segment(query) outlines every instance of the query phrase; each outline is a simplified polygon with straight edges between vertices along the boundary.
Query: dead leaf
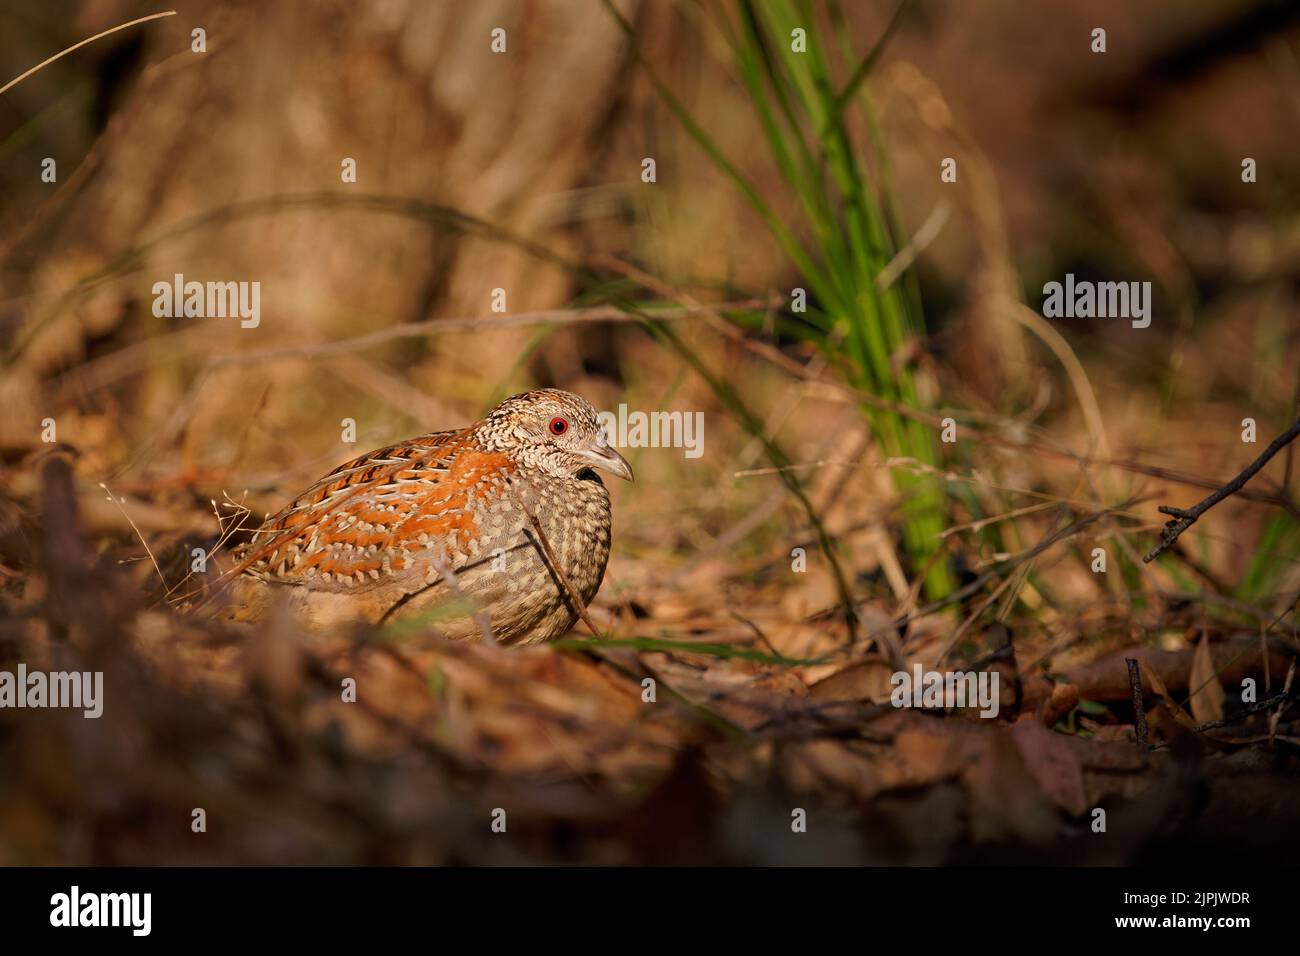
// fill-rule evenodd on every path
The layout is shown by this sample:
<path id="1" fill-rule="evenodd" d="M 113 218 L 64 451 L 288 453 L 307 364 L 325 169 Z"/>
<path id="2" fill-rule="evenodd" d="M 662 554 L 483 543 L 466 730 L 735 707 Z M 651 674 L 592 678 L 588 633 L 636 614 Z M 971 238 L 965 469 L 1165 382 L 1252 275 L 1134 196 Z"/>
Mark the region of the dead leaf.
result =
<path id="1" fill-rule="evenodd" d="M 852 663 L 813 684 L 808 693 L 816 700 L 869 700 L 879 702 L 889 699 L 892 689 L 891 680 L 894 669 L 881 655 L 873 654 Z"/>
<path id="2" fill-rule="evenodd" d="M 1168 710 L 1177 721 L 1189 728 L 1195 727 L 1195 721 L 1183 709 L 1172 696 L 1165 684 L 1156 671 L 1143 662 L 1140 666 L 1140 674 L 1144 685 L 1150 688 L 1155 695 L 1159 697 Z"/>
<path id="3" fill-rule="evenodd" d="M 1278 725 L 1284 708 L 1280 706 L 1268 717 L 1270 739 L 1276 737 Z M 1284 682 L 1283 693 L 1289 694 L 1292 686 L 1296 671 L 1296 660 L 1293 659 L 1288 669 L 1286 677 Z"/>
<path id="4" fill-rule="evenodd" d="M 1049 730 L 1030 715 L 1013 725 L 1012 736 L 1031 777 L 1042 791 L 1054 804 L 1073 816 L 1081 816 L 1086 808 L 1086 801 L 1082 768 L 1076 755 L 1062 736 Z"/>
<path id="5" fill-rule="evenodd" d="M 984 746 L 976 759 L 963 767 L 962 782 L 969 799 L 969 815 L 972 838 L 978 842 L 1011 839 L 1039 842 L 1050 840 L 1058 825 L 1056 814 L 1049 805 L 1043 790 L 1032 785 L 1033 775 L 1021 753 L 1000 727 L 995 732 L 982 734 Z"/>
<path id="6" fill-rule="evenodd" d="M 1198 723 L 1205 723 L 1223 720 L 1225 694 L 1212 660 L 1208 635 L 1203 633 L 1193 653 L 1189 682 L 1191 693 L 1189 702 L 1192 713 Z"/>

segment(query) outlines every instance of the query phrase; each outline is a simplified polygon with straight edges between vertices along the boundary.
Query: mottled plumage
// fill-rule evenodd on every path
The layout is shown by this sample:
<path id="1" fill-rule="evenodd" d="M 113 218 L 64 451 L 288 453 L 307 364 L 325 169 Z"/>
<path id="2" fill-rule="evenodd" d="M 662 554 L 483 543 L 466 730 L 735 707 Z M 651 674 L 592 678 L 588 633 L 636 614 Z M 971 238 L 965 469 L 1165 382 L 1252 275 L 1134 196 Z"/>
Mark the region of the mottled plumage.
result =
<path id="1" fill-rule="evenodd" d="M 432 433 L 364 455 L 332 471 L 259 528 L 244 553 L 250 561 L 236 591 L 242 617 L 259 615 L 277 586 L 284 586 L 293 606 L 310 622 L 321 623 L 348 618 L 378 621 L 456 600 L 462 604 L 458 616 L 437 618 L 436 627 L 454 636 L 478 636 L 486 623 L 503 642 L 534 643 L 560 636 L 571 628 L 578 613 L 546 558 L 528 516 L 534 514 L 568 582 L 586 604 L 599 589 L 610 550 L 611 516 L 609 493 L 593 469 L 602 468 L 630 480 L 633 476 L 625 459 L 607 445 L 594 408 L 578 395 L 546 388 L 507 399 L 482 420 L 463 430 Z M 483 612 L 467 617 L 465 604 Z"/>

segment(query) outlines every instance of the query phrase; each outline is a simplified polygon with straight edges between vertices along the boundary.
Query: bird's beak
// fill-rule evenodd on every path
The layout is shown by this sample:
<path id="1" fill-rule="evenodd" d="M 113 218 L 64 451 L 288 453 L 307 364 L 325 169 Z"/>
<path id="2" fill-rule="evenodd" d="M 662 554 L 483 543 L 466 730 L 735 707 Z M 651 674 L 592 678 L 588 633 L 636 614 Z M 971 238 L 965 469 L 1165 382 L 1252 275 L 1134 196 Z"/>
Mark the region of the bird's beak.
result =
<path id="1" fill-rule="evenodd" d="M 601 445 L 582 450 L 579 454 L 595 467 L 605 470 L 612 474 L 629 481 L 635 481 L 632 468 L 625 458 L 616 450 L 607 446 Z"/>

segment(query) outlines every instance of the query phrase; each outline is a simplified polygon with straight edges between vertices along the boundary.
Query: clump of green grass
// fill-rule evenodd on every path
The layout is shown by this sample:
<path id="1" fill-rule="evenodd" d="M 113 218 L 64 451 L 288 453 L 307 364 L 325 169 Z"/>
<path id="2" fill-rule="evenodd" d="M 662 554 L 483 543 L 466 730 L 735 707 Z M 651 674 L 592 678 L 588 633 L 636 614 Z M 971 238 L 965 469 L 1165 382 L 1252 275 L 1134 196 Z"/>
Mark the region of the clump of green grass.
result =
<path id="1" fill-rule="evenodd" d="M 924 343 L 925 329 L 915 277 L 908 271 L 890 284 L 878 280 L 902 247 L 892 207 L 888 167 L 865 92 L 865 80 L 898 22 L 905 3 L 900 5 L 880 41 L 840 80 L 836 80 L 831 44 L 848 63 L 853 61 L 853 48 L 837 5 L 828 3 L 823 21 L 807 0 L 741 0 L 735 21 L 720 21 L 769 152 L 797 212 L 797 221 L 788 224 L 676 97 L 655 78 L 660 96 L 688 133 L 753 206 L 800 277 L 800 286 L 807 289 L 807 311 L 784 323 L 784 331 L 811 341 L 828 354 L 852 384 L 889 402 L 922 408 L 912 372 L 900 358 L 906 349 Z M 953 590 L 952 572 L 944 561 L 935 559 L 948 510 L 944 489 L 936 478 L 900 469 L 893 476 L 902 504 L 904 540 L 915 567 L 926 570 L 925 591 L 932 598 L 942 598 Z M 888 410 L 863 406 L 881 450 L 890 457 L 911 457 L 932 466 L 937 460 L 936 434 L 924 425 Z M 875 160 L 869 167 L 849 121 L 850 108 L 857 108 Z"/>

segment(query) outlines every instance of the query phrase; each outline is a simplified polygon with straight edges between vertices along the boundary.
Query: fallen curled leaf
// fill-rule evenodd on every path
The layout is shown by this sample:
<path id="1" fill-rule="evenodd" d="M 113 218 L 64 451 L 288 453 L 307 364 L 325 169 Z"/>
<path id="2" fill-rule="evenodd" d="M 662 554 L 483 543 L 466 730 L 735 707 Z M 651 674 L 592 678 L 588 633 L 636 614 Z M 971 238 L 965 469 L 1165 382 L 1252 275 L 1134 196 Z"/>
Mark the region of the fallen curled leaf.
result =
<path id="1" fill-rule="evenodd" d="M 1194 727 L 1195 723 L 1191 716 L 1187 714 L 1174 698 L 1159 675 L 1143 662 L 1140 666 L 1141 678 L 1145 687 L 1149 687 L 1154 694 L 1158 697 L 1169 712 L 1178 722 L 1189 728 Z"/>
<path id="2" fill-rule="evenodd" d="M 1191 694 L 1189 704 L 1193 716 L 1199 724 L 1222 720 L 1224 716 L 1225 694 L 1214 665 L 1211 653 L 1208 635 L 1203 633 L 1193 653 L 1189 682 Z"/>

